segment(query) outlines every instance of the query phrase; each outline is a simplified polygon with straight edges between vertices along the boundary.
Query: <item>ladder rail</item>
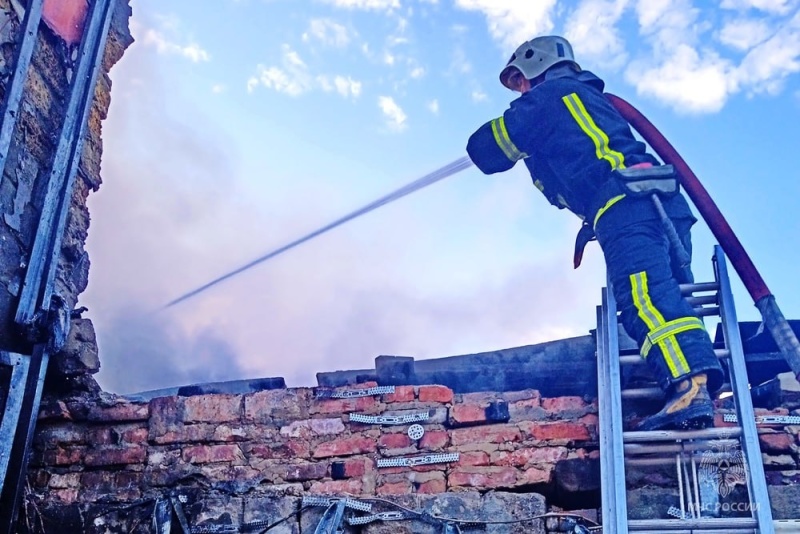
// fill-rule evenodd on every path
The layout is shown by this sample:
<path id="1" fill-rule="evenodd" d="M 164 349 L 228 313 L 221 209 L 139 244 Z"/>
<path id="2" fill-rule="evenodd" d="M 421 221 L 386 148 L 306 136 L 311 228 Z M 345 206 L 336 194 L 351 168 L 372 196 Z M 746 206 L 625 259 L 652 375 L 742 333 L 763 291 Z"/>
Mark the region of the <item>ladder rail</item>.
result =
<path id="1" fill-rule="evenodd" d="M 731 385 L 733 390 L 738 422 L 742 429 L 741 440 L 745 458 L 748 489 L 751 501 L 751 510 L 758 523 L 760 534 L 775 534 L 771 508 L 755 420 L 755 415 L 749 388 L 743 347 L 725 257 L 721 247 L 717 245 L 714 249 L 714 268 L 716 277 L 719 283 L 720 314 L 725 343 L 731 354 L 729 360 L 731 379 Z"/>
<path id="2" fill-rule="evenodd" d="M 609 525 L 616 534 L 628 534 L 627 500 L 622 420 L 621 373 L 619 362 L 618 323 L 616 305 L 608 287 L 602 290 L 602 305 L 598 311 L 598 402 L 600 410 L 600 431 L 601 447 L 606 446 L 606 453 L 601 454 L 601 474 L 605 483 L 601 487 L 603 501 L 603 525 Z"/>

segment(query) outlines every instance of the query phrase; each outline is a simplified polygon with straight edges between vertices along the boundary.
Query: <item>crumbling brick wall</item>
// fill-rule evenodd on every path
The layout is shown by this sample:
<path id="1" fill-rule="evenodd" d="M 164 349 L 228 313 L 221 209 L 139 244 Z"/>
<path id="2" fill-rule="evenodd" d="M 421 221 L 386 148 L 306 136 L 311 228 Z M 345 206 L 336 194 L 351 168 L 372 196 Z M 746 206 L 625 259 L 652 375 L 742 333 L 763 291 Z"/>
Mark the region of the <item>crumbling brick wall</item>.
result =
<path id="1" fill-rule="evenodd" d="M 78 42 L 73 42 L 75 27 L 66 32 L 46 17 L 41 25 L 26 82 L 18 119 L 0 188 L 0 203 L 3 213 L 0 226 L 0 350 L 30 353 L 30 348 L 22 338 L 13 320 L 43 205 L 44 198 L 63 121 L 77 54 Z M 101 185 L 100 167 L 102 150 L 101 129 L 109 108 L 111 83 L 108 73 L 132 41 L 128 28 L 130 10 L 127 0 L 117 0 L 114 15 L 91 110 L 81 162 L 74 188 L 56 275 L 55 292 L 65 299 L 69 309 L 74 309 L 80 293 L 87 287 L 89 260 L 84 247 L 90 220 L 85 199 Z M 94 331 L 90 320 L 74 314 L 68 345 L 52 359 L 52 369 L 72 387 L 98 390 L 90 375 L 100 370 Z M 14 52 L 19 39 L 22 3 L 0 0 L 0 92 L 4 95 L 14 64 Z M 79 14 L 86 11 L 86 0 L 47 0 L 44 7 L 47 13 L 70 6 Z"/>
<path id="2" fill-rule="evenodd" d="M 238 525 L 249 520 L 256 503 L 270 498 L 283 503 L 273 509 L 274 514 L 290 512 L 297 497 L 304 495 L 344 495 L 398 498 L 414 504 L 424 497 L 452 493 L 481 502 L 491 496 L 527 502 L 527 516 L 545 511 L 545 494 L 567 493 L 577 488 L 572 473 L 594 469 L 594 490 L 597 486 L 597 405 L 578 397 L 543 398 L 535 391 L 454 395 L 448 387 L 434 386 L 398 386 L 393 394 L 349 399 L 318 399 L 310 388 L 270 390 L 243 395 L 208 395 L 156 398 L 147 403 L 123 402 L 120 398 L 105 396 L 106 402 L 78 399 L 51 401 L 42 411 L 30 472 L 32 493 L 27 496 L 30 524 L 40 522 L 29 514 L 39 511 L 43 524 L 91 516 L 135 502 L 149 502 L 136 511 L 104 515 L 104 532 L 127 532 L 137 514 L 152 513 L 152 499 L 176 490 L 191 497 L 187 506 L 192 522 L 217 521 Z M 350 422 L 352 413 L 379 415 L 430 413 L 422 439 L 414 440 L 407 435 L 408 425 L 388 426 Z M 377 459 L 459 452 L 457 462 L 411 467 L 377 468 Z M 544 522 L 528 524 L 496 532 L 543 532 Z M 91 524 L 80 524 L 80 531 L 91 532 Z M 262 511 L 260 519 L 278 519 L 274 516 Z M 558 472 L 565 473 L 560 487 Z M 136 532 L 149 532 L 143 525 Z"/>
<path id="3" fill-rule="evenodd" d="M 71 522 L 77 532 L 148 532 L 155 498 L 175 492 L 186 497 L 188 518 L 193 525 L 239 525 L 253 520 L 273 521 L 296 510 L 302 495 L 382 497 L 414 507 L 434 507 L 444 499 L 461 499 L 462 515 L 487 513 L 497 498 L 509 503 L 505 518 L 532 516 L 534 510 L 588 509 L 580 512 L 596 520 L 599 503 L 599 462 L 596 403 L 580 397 L 542 398 L 537 391 L 455 394 L 445 386 L 398 386 L 393 394 L 351 399 L 318 399 L 316 389 L 276 389 L 240 395 L 169 396 L 138 403 L 111 396 L 91 401 L 81 398 L 52 400 L 43 408 L 30 471 L 31 491 L 26 500 L 29 523 Z M 776 518 L 791 518 L 797 514 L 800 426 L 760 427 L 760 439 Z M 673 467 L 630 476 L 630 515 L 634 518 L 657 517 L 678 502 Z M 393 415 L 430 412 L 422 439 L 414 441 L 405 433 L 409 425 L 387 426 L 351 422 L 351 413 Z M 377 459 L 459 452 L 458 462 L 412 467 L 377 468 Z M 800 414 L 800 397 L 784 391 L 783 408 L 757 413 L 779 415 Z M 320 516 L 309 513 L 282 532 L 313 531 Z M 379 531 L 376 524 L 363 532 L 429 532 L 417 524 L 392 524 Z M 546 532 L 542 521 L 488 532 Z M 102 514 L 102 530 L 89 520 Z"/>

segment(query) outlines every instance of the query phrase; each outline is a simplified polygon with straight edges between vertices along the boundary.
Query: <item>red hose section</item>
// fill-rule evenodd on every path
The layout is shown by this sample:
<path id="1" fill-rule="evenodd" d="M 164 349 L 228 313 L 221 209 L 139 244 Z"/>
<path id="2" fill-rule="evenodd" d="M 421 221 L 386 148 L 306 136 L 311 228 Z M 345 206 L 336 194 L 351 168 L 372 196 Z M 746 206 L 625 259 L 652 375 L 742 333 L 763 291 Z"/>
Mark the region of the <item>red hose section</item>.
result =
<path id="1" fill-rule="evenodd" d="M 635 128 L 657 153 L 665 163 L 673 165 L 678 172 L 681 184 L 708 225 L 753 299 L 754 303 L 771 294 L 766 284 L 721 212 L 697 177 L 677 151 L 652 123 L 634 107 L 623 99 L 607 92 L 606 97 L 623 117 Z"/>

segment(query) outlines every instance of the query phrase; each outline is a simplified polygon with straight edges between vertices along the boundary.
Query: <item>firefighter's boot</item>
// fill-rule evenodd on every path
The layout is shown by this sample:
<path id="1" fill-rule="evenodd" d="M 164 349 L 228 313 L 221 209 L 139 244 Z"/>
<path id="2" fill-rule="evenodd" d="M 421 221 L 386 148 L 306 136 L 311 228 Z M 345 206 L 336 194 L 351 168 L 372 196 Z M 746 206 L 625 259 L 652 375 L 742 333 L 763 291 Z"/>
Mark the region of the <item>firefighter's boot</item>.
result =
<path id="1" fill-rule="evenodd" d="M 699 374 L 675 384 L 671 389 L 671 393 L 663 409 L 657 413 L 644 419 L 636 429 L 645 431 L 672 429 L 701 429 L 713 426 L 713 405 L 706 386 L 707 378 L 706 374 Z"/>

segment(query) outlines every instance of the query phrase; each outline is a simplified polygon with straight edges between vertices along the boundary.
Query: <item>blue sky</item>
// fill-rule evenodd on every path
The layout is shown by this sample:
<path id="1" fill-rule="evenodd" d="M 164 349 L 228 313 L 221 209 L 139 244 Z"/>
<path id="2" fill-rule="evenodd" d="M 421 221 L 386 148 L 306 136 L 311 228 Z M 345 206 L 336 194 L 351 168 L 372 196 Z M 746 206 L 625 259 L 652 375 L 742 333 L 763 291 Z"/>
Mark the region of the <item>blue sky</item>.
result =
<path id="1" fill-rule="evenodd" d="M 508 56 L 519 43 L 538 34 L 561 33 L 572 41 L 579 64 L 606 79 L 608 90 L 632 102 L 656 124 L 694 169 L 738 234 L 788 317 L 800 319 L 797 199 L 800 195 L 795 162 L 800 110 L 800 13 L 798 0 L 638 0 L 219 0 L 213 9 L 191 0 L 133 0 L 132 32 L 136 41 L 112 72 L 112 104 L 104 129 L 103 187 L 89 200 L 92 217 L 88 248 L 92 262 L 89 287 L 82 300 L 97 328 L 103 368 L 97 378 L 110 391 L 124 392 L 225 379 L 285 376 L 289 385 L 314 385 L 314 372 L 371 367 L 377 354 L 435 357 L 497 349 L 586 334 L 593 327 L 604 271 L 600 249 L 592 244 L 580 270 L 572 270 L 571 255 L 578 219 L 549 206 L 533 187 L 523 166 L 488 178 L 473 168 L 333 231 L 165 312 L 154 312 L 161 304 L 462 156 L 468 136 L 482 123 L 501 114 L 513 97 L 496 79 Z M 703 222 L 694 231 L 697 280 L 710 280 L 713 239 Z M 737 304 L 741 320 L 757 320 L 757 311 L 737 281 Z"/>

